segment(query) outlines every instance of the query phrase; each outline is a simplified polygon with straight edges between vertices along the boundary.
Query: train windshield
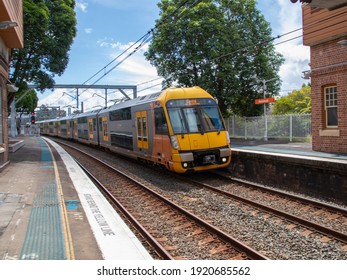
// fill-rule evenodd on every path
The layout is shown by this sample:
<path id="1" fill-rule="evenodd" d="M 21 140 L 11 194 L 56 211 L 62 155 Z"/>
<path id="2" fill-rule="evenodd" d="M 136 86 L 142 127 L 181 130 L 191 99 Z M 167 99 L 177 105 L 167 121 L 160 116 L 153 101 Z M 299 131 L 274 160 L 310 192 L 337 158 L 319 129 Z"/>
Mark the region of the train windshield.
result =
<path id="1" fill-rule="evenodd" d="M 168 113 L 170 119 L 171 125 L 175 134 L 190 133 L 202 133 L 214 131 L 220 131 L 225 129 L 218 109 L 217 105 L 213 99 L 186 99 L 182 100 L 172 100 L 167 103 L 167 107 Z"/>

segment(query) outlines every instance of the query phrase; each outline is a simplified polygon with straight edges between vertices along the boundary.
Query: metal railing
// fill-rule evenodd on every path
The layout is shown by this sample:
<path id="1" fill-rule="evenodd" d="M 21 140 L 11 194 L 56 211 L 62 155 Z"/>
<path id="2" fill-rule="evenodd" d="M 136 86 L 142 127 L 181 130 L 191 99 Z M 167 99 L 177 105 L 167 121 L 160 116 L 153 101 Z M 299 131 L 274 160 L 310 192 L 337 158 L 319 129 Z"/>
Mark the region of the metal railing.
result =
<path id="1" fill-rule="evenodd" d="M 303 140 L 310 141 L 312 133 L 311 118 L 311 114 L 299 114 L 295 115 L 267 115 L 264 119 L 264 116 L 256 117 L 241 117 L 233 116 L 225 121 L 228 128 L 229 134 L 231 138 L 256 139 L 287 139 L 291 141 L 296 140 Z"/>

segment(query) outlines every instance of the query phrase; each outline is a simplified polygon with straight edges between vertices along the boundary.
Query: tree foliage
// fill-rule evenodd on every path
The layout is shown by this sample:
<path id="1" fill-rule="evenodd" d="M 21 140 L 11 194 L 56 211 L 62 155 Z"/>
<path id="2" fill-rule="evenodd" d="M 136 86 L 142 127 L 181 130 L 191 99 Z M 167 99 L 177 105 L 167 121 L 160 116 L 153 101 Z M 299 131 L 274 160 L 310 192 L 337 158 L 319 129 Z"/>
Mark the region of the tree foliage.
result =
<path id="1" fill-rule="evenodd" d="M 291 93 L 276 100 L 272 113 L 276 115 L 285 114 L 302 114 L 311 113 L 311 87 L 308 83 L 308 85 L 303 84 L 301 89 L 299 90 L 295 90 Z"/>
<path id="2" fill-rule="evenodd" d="M 212 0 L 194 1 L 170 0 L 162 0 L 158 5 L 160 9 L 160 16 L 153 31 L 153 39 L 145 56 L 157 69 L 158 74 L 164 78 L 163 87 L 174 86 L 201 86 L 217 98 L 223 113 L 230 111 L 239 115 L 259 115 L 262 111 L 262 107 L 254 104 L 254 99 L 262 97 L 260 90 L 261 84 L 259 80 L 266 80 L 275 79 L 267 84 L 268 91 L 273 95 L 279 94 L 280 80 L 277 74 L 280 66 L 283 62 L 282 56 L 276 53 L 272 44 L 271 31 L 269 24 L 257 9 L 255 0 L 234 1 L 230 0 Z"/>
<path id="3" fill-rule="evenodd" d="M 38 98 L 36 93 L 34 90 L 30 90 L 20 101 L 16 103 L 16 111 L 22 113 L 26 113 L 33 112 L 37 106 L 38 100 Z"/>
<path id="4" fill-rule="evenodd" d="M 19 96 L 28 89 L 27 85 L 31 83 L 37 85 L 37 89 L 42 90 L 53 87 L 55 75 L 62 75 L 67 66 L 69 58 L 69 51 L 76 33 L 76 21 L 74 9 L 75 4 L 75 0 L 23 0 L 24 49 L 14 49 L 12 54 L 10 68 L 10 81 L 20 88 L 16 96 Z M 9 93 L 8 98 L 8 104 L 12 103 L 15 93 Z"/>

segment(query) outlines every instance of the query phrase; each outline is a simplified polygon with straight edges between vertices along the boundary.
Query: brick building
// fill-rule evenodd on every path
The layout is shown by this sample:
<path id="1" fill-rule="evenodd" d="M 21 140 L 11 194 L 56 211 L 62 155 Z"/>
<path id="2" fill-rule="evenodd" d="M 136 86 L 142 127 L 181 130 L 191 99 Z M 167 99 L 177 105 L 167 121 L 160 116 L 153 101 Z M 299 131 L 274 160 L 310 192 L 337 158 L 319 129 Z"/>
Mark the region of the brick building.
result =
<path id="1" fill-rule="evenodd" d="M 13 48 L 23 48 L 23 29 L 22 0 L 0 0 L 0 171 L 9 161 L 9 153 L 8 126 L 7 124 L 8 120 L 7 93 L 8 91 L 15 90 L 8 78 L 9 66 L 11 50 Z"/>
<path id="2" fill-rule="evenodd" d="M 347 0 L 339 0 L 325 1 L 313 0 L 308 3 L 303 3 L 303 27 L 304 45 L 310 46 L 311 56 L 310 71 L 311 83 L 312 113 L 312 144 L 313 150 L 334 153 L 347 153 Z"/>

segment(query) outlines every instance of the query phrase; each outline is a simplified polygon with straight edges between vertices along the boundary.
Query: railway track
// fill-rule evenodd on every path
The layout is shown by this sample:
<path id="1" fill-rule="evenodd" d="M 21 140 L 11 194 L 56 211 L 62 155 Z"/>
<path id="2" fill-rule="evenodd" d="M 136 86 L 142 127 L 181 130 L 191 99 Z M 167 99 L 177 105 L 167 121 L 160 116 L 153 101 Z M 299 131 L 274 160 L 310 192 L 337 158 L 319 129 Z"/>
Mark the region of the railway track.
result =
<path id="1" fill-rule="evenodd" d="M 252 206 L 257 210 L 262 211 L 279 218 L 287 221 L 296 225 L 305 227 L 313 232 L 318 232 L 329 237 L 340 241 L 347 244 L 347 209 L 330 205 L 295 195 L 291 195 L 249 183 L 245 183 L 225 177 L 221 179 L 215 177 L 203 176 L 197 179 L 193 179 L 185 178 L 185 180 L 199 187 L 205 188 L 230 198 Z M 235 185 L 252 188 L 251 194 L 248 198 L 241 195 L 236 194 L 234 189 Z M 287 205 L 280 210 L 273 206 L 268 205 L 273 205 L 273 201 L 280 201 L 279 206 Z M 287 209 L 293 209 L 293 214 L 289 213 Z M 272 201 L 267 205 L 264 201 Z M 257 202 L 253 199 L 257 196 Z M 214 174 L 217 177 L 222 175 Z M 295 228 L 291 223 L 291 228 Z M 217 185 L 222 187 L 213 187 Z M 205 181 L 211 181 L 208 183 Z"/>
<path id="2" fill-rule="evenodd" d="M 93 179 L 107 196 L 110 201 L 117 206 L 136 228 L 162 259 L 214 259 L 218 260 L 223 259 L 268 259 L 265 256 L 241 242 L 232 237 L 157 193 L 128 175 L 120 171 L 106 163 L 81 151 L 65 145 L 65 148 Z"/>
<path id="3" fill-rule="evenodd" d="M 314 205 L 307 201 L 302 203 L 289 197 L 283 193 L 281 197 L 264 190 L 259 191 L 253 187 L 236 182 L 231 183 L 230 179 L 220 178 L 213 174 L 209 173 L 192 174 L 188 176 L 173 176 L 166 172 L 160 172 L 156 169 L 150 168 L 131 162 L 123 163 L 121 158 L 117 158 L 115 163 L 114 155 L 109 155 L 83 146 L 89 153 L 98 154 L 98 157 L 106 158 L 113 165 L 124 165 L 123 169 L 128 173 L 138 174 L 137 179 L 156 192 L 178 206 L 187 210 L 193 215 L 205 220 L 213 227 L 238 240 L 267 258 L 276 259 L 347 259 L 346 232 L 346 216 L 343 212 L 337 212 L 338 208 L 325 208 L 321 205 Z M 193 253 L 193 256 L 181 254 L 179 250 L 175 252 L 174 257 L 191 259 L 197 252 Z M 147 209 L 151 212 L 157 213 L 158 206 L 151 208 L 151 203 Z M 185 177 L 195 177 L 195 182 L 188 182 Z M 166 221 L 169 217 L 161 216 L 158 221 Z M 157 229 L 151 232 L 157 237 L 159 227 L 157 224 Z M 299 221 L 287 215 L 299 216 Z M 314 225 L 317 224 L 328 229 L 327 231 Z M 307 220 L 310 224 L 304 224 L 302 220 Z M 183 239 L 183 244 L 191 244 Z M 193 246 L 203 246 L 198 242 Z M 218 258 L 227 258 L 220 254 Z M 225 192 L 233 193 L 233 197 Z M 237 257 L 244 258 L 243 254 Z M 210 259 L 211 255 L 205 257 Z M 203 259 L 199 255 L 198 259 Z M 212 185 L 215 189 L 210 188 Z M 201 185 L 202 181 L 205 185 Z"/>

